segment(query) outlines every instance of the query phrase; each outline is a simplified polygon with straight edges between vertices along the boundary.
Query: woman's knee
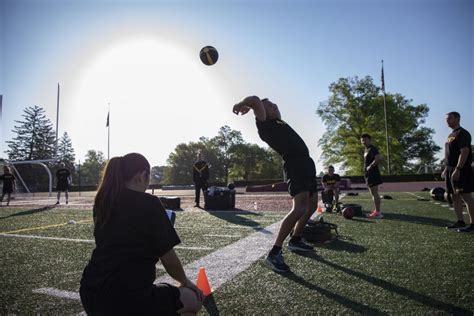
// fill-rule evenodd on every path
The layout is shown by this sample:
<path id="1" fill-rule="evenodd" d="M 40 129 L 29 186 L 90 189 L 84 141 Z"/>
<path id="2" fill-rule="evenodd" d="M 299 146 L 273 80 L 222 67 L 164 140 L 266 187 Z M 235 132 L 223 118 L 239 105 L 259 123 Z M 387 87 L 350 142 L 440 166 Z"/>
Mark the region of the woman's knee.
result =
<path id="1" fill-rule="evenodd" d="M 177 311 L 177 312 L 181 314 L 184 313 L 198 313 L 201 309 L 203 304 L 199 301 L 197 296 L 195 292 L 190 289 L 185 287 L 181 287 L 180 289 L 179 287 L 180 295 L 180 300 L 184 307 Z"/>

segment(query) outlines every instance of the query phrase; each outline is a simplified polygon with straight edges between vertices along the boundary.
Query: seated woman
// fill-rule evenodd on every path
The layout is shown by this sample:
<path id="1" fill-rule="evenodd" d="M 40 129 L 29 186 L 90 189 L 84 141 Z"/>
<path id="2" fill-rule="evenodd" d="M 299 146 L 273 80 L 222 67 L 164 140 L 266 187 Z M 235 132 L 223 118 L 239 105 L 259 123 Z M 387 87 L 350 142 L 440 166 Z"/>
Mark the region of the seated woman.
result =
<path id="1" fill-rule="evenodd" d="M 121 157 L 114 157 L 107 164 L 94 203 L 93 212 L 96 247 L 93 251 L 91 258 L 83 273 L 80 290 L 81 300 L 87 315 L 157 315 L 196 314 L 202 307 L 203 294 L 186 276 L 179 259 L 172 248 L 181 242 L 158 198 L 145 192 L 149 184 L 150 166 L 145 157 L 136 153 L 131 153 Z M 167 273 L 179 283 L 179 288 L 166 283 L 154 284 L 156 276 L 156 263 L 160 260 Z"/>

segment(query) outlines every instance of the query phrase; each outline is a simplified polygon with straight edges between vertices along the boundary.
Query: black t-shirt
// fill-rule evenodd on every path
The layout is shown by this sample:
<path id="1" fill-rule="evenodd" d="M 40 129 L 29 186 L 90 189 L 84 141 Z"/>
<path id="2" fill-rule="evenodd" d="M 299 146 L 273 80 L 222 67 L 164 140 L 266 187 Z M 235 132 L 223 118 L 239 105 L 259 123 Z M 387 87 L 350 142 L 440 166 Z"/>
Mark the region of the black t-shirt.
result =
<path id="1" fill-rule="evenodd" d="M 101 227 L 95 227 L 94 232 L 96 247 L 93 252 L 89 263 L 85 269 L 81 283 L 86 288 L 94 288 L 101 291 L 103 295 L 113 295 L 113 293 L 122 293 L 146 288 L 152 285 L 156 277 L 156 264 L 161 256 L 181 242 L 169 219 L 158 197 L 145 193 L 124 189 L 115 203 L 109 222 Z"/>
<path id="2" fill-rule="evenodd" d="M 469 148 L 469 153 L 463 168 L 470 168 L 472 161 L 471 136 L 469 132 L 461 127 L 460 127 L 452 131 L 447 140 L 445 144 L 445 157 L 447 166 L 452 167 L 457 166 L 458 161 L 462 148 L 467 147 Z"/>
<path id="3" fill-rule="evenodd" d="M 305 143 L 299 135 L 284 121 L 278 119 L 272 120 L 260 121 L 256 120 L 256 124 L 260 138 L 279 154 L 281 155 L 284 161 L 292 161 L 290 160 L 309 157 L 309 152 Z"/>
<path id="4" fill-rule="evenodd" d="M 56 176 L 58 183 L 68 183 L 68 179 L 70 176 L 70 171 L 64 168 L 63 169 L 59 169 L 56 173 Z"/>
<path id="5" fill-rule="evenodd" d="M 328 185 L 334 185 L 335 183 L 340 181 L 340 177 L 339 175 L 334 173 L 332 176 L 328 174 L 325 174 L 322 179 L 322 182 Z"/>
<path id="6" fill-rule="evenodd" d="M 367 172 L 367 168 L 375 159 L 376 155 L 380 154 L 379 153 L 378 149 L 374 146 L 373 145 L 369 145 L 369 146 L 365 148 L 364 155 L 364 171 Z M 371 173 L 374 170 L 378 169 L 378 165 L 377 165 L 370 169 Z"/>
<path id="7" fill-rule="evenodd" d="M 194 163 L 193 168 L 193 181 L 196 182 L 202 180 L 207 181 L 209 177 L 209 168 L 207 163 L 203 160 L 199 160 Z"/>
<path id="8" fill-rule="evenodd" d="M 3 180 L 3 190 L 6 190 L 11 191 L 13 187 L 14 180 L 16 179 L 13 174 L 4 174 L 0 176 L 0 179 Z"/>

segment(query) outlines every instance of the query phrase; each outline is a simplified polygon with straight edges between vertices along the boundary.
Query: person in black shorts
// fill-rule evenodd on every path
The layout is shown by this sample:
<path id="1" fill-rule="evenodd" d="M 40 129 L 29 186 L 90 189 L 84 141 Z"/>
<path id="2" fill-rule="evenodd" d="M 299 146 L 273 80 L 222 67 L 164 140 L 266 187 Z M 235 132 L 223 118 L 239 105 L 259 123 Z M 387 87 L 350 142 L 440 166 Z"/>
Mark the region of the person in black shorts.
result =
<path id="1" fill-rule="evenodd" d="M 445 180 L 447 193 L 452 195 L 453 206 L 457 218 L 457 222 L 447 227 L 449 229 L 455 229 L 460 232 L 474 232 L 474 201 L 472 197 L 472 193 L 474 189 L 474 179 L 472 167 L 472 157 L 471 136 L 469 132 L 460 126 L 460 114 L 457 112 L 449 112 L 446 116 L 446 120 L 447 124 L 452 130 L 451 134 L 449 135 L 445 144 L 445 162 L 446 166 L 441 175 Z M 470 219 L 470 226 L 466 227 L 462 212 L 462 200 L 465 202 Z"/>
<path id="2" fill-rule="evenodd" d="M 11 197 L 11 193 L 13 193 L 15 188 L 15 177 L 11 172 L 9 167 L 4 165 L 3 170 L 4 174 L 0 176 L 0 180 L 4 181 L 3 182 L 3 186 L 2 193 L 0 201 L 0 206 L 1 206 L 5 195 L 7 195 L 7 204 L 5 205 L 9 206 L 10 201 Z"/>
<path id="3" fill-rule="evenodd" d="M 209 172 L 209 166 L 203 158 L 202 152 L 198 150 L 197 159 L 193 165 L 193 180 L 195 188 L 195 207 L 199 207 L 200 199 L 200 191 L 202 190 L 204 197 L 207 193 L 206 192 L 208 186 Z"/>
<path id="4" fill-rule="evenodd" d="M 80 298 L 87 315 L 157 315 L 196 314 L 202 307 L 203 293 L 187 277 L 179 259 L 173 248 L 181 242 L 158 197 L 145 193 L 150 181 L 150 165 L 145 157 L 137 153 L 131 153 L 121 157 L 115 157 L 108 161 L 93 205 L 94 233 L 96 246 L 82 276 L 80 287 Z M 169 275 L 179 283 L 179 287 L 163 283 L 154 284 L 156 276 L 156 264 L 160 260 Z"/>
<path id="5" fill-rule="evenodd" d="M 335 169 L 331 164 L 328 168 L 328 172 L 322 176 L 322 184 L 324 189 L 321 193 L 322 197 L 324 196 L 322 195 L 329 195 L 331 192 L 334 197 L 334 202 L 336 206 L 339 204 L 339 191 L 340 177 L 339 175 L 335 173 Z M 333 200 L 328 203 L 332 204 Z"/>
<path id="6" fill-rule="evenodd" d="M 57 184 L 56 182 L 57 197 L 57 201 L 56 204 L 60 204 L 60 197 L 61 191 L 65 192 L 66 205 L 67 203 L 68 205 L 68 195 L 69 185 L 71 181 L 71 175 L 68 169 L 65 168 L 65 164 L 66 163 L 62 162 L 58 165 L 61 167 L 57 170 L 56 175 Z"/>
<path id="7" fill-rule="evenodd" d="M 381 199 L 379 195 L 378 187 L 382 182 L 380 171 L 378 167 L 379 162 L 382 158 L 377 148 L 372 144 L 371 137 L 369 134 L 363 134 L 361 137 L 361 143 L 365 146 L 364 157 L 364 177 L 373 201 L 374 206 L 374 210 L 367 216 L 370 218 L 375 218 L 379 219 L 383 218 L 381 211 Z"/>
<path id="8" fill-rule="evenodd" d="M 281 272 L 289 271 L 289 267 L 284 261 L 282 254 L 282 246 L 284 241 L 294 228 L 293 234 L 288 244 L 288 249 L 292 251 L 312 251 L 313 247 L 305 243 L 301 237 L 303 229 L 311 216 L 315 212 L 317 205 L 317 193 L 316 170 L 315 165 L 309 154 L 308 148 L 300 136 L 282 119 L 277 105 L 267 99 L 261 99 L 256 96 L 249 96 L 233 106 L 234 114 L 246 114 L 252 109 L 256 118 L 256 124 L 260 138 L 279 154 L 281 155 L 284 161 L 284 170 L 288 185 L 288 189 L 293 201 L 293 207 L 283 220 L 273 247 L 267 256 L 266 261 L 274 271 Z"/>

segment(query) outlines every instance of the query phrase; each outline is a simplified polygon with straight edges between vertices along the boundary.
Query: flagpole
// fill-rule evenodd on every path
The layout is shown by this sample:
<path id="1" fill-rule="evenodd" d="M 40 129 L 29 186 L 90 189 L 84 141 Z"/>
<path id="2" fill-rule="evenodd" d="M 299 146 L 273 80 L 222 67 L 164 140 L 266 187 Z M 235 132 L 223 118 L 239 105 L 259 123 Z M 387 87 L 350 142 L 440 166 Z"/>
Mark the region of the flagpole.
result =
<path id="1" fill-rule="evenodd" d="M 57 108 L 56 125 L 56 134 L 55 151 L 55 159 L 57 159 L 58 155 L 58 135 L 59 117 L 59 108 L 60 90 L 60 85 L 58 82 L 57 87 Z"/>
<path id="2" fill-rule="evenodd" d="M 384 111 L 385 131 L 386 141 L 387 157 L 388 175 L 391 175 L 390 151 L 388 132 L 387 113 L 386 96 L 385 89 L 384 76 L 383 63 L 383 59 L 382 62 L 382 66 L 381 75 L 382 87 L 383 95 Z"/>
<path id="3" fill-rule="evenodd" d="M 108 114 L 107 119 L 108 135 L 108 160 L 110 160 L 110 103 L 108 103 Z"/>

